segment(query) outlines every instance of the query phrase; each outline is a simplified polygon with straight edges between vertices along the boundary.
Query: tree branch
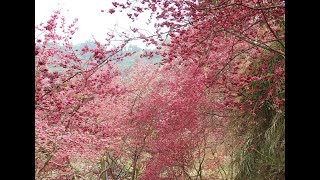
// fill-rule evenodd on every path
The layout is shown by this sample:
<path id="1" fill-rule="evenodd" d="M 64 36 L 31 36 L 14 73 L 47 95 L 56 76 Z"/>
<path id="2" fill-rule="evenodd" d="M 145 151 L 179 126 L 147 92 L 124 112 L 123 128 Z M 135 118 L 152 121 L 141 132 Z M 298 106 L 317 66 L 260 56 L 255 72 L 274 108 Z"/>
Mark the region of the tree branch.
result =
<path id="1" fill-rule="evenodd" d="M 266 24 L 267 24 L 268 29 L 272 32 L 273 36 L 277 39 L 279 39 L 275 32 L 274 32 L 269 24 L 265 14 L 263 10 L 262 13 L 262 14 Z M 279 40 L 278 41 L 283 48 L 285 48 L 284 44 Z M 260 0 L 258 0 L 259 5 L 261 8 L 261 5 Z"/>

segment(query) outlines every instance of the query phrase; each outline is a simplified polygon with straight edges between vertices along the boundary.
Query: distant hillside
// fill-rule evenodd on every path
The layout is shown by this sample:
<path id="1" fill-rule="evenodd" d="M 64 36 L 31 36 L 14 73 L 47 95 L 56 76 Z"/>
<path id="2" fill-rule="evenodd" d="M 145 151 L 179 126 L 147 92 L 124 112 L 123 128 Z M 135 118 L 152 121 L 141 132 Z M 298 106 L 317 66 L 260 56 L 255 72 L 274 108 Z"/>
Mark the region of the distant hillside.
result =
<path id="1" fill-rule="evenodd" d="M 148 62 L 157 63 L 161 61 L 163 56 L 155 55 L 151 58 L 147 58 L 147 57 L 140 58 L 140 57 L 143 53 L 144 52 L 143 49 L 135 45 L 129 45 L 122 49 L 124 50 L 118 53 L 121 54 L 137 52 L 134 55 L 126 57 L 121 61 L 117 62 L 115 59 L 114 61 L 118 68 L 122 70 L 128 68 L 135 63 L 136 60 L 141 59 L 143 63 L 144 62 Z M 86 45 L 91 49 L 96 48 L 96 46 L 93 41 L 87 41 L 87 42 L 74 45 L 74 48 L 79 50 L 80 51 Z M 92 53 L 87 53 L 83 55 L 80 57 L 84 59 L 88 59 L 91 57 Z M 147 49 L 144 51 L 149 53 L 151 52 L 155 52 L 155 50 L 153 49 Z"/>
<path id="2" fill-rule="evenodd" d="M 141 57 L 141 55 L 145 52 L 149 53 L 151 52 L 155 52 L 155 49 L 147 49 L 143 50 L 143 49 L 135 45 L 129 45 L 125 47 L 124 47 L 123 51 L 119 52 L 119 54 L 131 53 L 136 52 L 136 53 L 131 56 L 126 57 L 121 61 L 117 61 L 114 59 L 113 61 L 115 64 L 121 71 L 128 68 L 134 64 L 139 58 L 143 62 L 147 62 L 158 63 L 162 60 L 162 56 L 156 55 L 150 58 L 146 57 Z M 96 46 L 93 41 L 86 41 L 85 43 L 81 43 L 73 45 L 74 50 L 78 49 L 78 52 L 81 52 L 81 49 L 85 47 L 87 45 L 89 49 L 93 49 L 97 47 Z M 78 55 L 78 57 L 85 60 L 89 60 L 93 53 L 89 52 L 82 55 Z M 61 70 L 64 68 L 57 66 L 51 66 L 50 65 L 49 70 L 53 71 L 57 70 Z M 49 47 L 53 44 L 48 44 L 47 47 Z M 63 49 L 62 45 L 60 48 Z"/>

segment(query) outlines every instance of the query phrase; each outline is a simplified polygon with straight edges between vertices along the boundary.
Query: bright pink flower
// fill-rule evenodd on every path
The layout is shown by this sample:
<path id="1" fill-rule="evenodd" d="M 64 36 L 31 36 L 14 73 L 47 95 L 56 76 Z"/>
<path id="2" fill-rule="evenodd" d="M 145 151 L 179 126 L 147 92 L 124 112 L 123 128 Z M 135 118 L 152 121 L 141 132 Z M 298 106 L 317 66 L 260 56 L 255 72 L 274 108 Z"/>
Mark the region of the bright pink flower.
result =
<path id="1" fill-rule="evenodd" d="M 112 14 L 116 11 L 113 9 L 109 9 L 109 13 Z"/>

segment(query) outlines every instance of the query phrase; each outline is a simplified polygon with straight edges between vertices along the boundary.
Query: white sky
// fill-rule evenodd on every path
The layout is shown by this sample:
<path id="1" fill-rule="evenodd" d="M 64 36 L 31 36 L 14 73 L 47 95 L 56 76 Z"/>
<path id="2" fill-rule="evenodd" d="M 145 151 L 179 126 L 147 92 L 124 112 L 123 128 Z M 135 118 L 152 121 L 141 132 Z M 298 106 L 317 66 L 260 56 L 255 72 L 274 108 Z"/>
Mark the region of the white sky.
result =
<path id="1" fill-rule="evenodd" d="M 52 11 L 57 9 L 62 6 L 63 8 L 62 13 L 66 18 L 67 22 L 70 22 L 77 18 L 79 19 L 76 25 L 79 29 L 73 37 L 73 44 L 84 42 L 87 40 L 92 39 L 92 34 L 98 40 L 103 42 L 106 37 L 107 29 L 114 29 L 115 24 L 128 30 L 129 30 L 130 26 L 135 27 L 146 29 L 151 32 L 155 32 L 153 24 L 147 25 L 146 22 L 149 17 L 146 14 L 145 16 L 139 15 L 139 21 L 132 22 L 127 16 L 127 12 L 123 11 L 122 13 L 116 11 L 115 13 L 111 14 L 107 12 L 109 9 L 113 8 L 112 0 L 35 0 L 35 25 L 39 25 L 42 21 L 44 23 L 49 19 L 52 14 Z M 141 47 L 144 47 L 142 43 L 137 41 L 131 42 Z M 105 10 L 104 14 L 100 10 Z M 118 29 L 119 31 L 122 29 Z"/>

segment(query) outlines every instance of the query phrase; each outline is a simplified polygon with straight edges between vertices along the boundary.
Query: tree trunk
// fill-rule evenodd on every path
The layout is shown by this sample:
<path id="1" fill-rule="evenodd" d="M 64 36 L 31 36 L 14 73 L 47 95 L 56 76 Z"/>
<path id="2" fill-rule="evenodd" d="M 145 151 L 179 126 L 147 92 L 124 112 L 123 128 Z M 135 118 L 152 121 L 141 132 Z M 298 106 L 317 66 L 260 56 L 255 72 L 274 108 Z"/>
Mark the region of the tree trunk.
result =
<path id="1" fill-rule="evenodd" d="M 106 163 L 104 159 L 102 157 L 101 162 L 101 169 L 104 171 L 106 168 Z M 103 180 L 107 180 L 107 172 L 106 171 L 102 173 L 101 179 Z"/>
<path id="2" fill-rule="evenodd" d="M 138 157 L 138 152 L 139 151 L 135 150 L 133 161 L 133 169 L 132 176 L 131 180 L 134 180 L 136 175 L 136 165 Z"/>

